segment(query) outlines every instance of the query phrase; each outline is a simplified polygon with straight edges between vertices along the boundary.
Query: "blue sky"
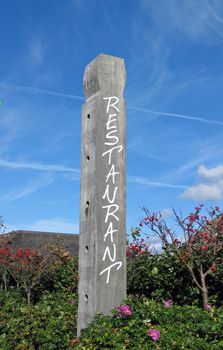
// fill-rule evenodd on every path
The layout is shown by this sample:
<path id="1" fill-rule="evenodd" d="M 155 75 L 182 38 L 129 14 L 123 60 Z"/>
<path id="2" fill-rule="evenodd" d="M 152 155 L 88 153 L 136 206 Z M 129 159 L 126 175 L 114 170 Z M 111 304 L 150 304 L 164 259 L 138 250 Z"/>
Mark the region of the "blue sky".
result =
<path id="1" fill-rule="evenodd" d="M 84 102 L 82 80 L 85 66 L 100 53 L 123 57 L 126 65 L 127 81 L 125 92 L 127 112 L 127 231 L 132 226 L 137 226 L 143 214 L 142 207 L 146 206 L 152 211 L 162 211 L 166 217 L 171 218 L 171 208 L 187 213 L 198 203 L 221 206 L 223 195 L 223 105 L 222 99 L 223 83 L 223 2 L 219 0 L 168 0 L 130 0 L 116 0 L 16 1 L 8 0 L 1 3 L 0 22 L 1 37 L 0 60 L 0 98 L 3 102 L 0 107 L 0 210 L 8 229 L 26 229 L 78 233 L 79 217 L 79 185 L 81 118 L 81 107 Z"/>

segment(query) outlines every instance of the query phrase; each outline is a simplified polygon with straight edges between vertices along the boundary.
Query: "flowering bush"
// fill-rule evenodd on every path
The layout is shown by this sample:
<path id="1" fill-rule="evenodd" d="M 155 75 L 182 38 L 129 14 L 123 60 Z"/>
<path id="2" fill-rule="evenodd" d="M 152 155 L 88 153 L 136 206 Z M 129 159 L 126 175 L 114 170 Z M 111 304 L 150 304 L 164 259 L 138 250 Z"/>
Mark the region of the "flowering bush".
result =
<path id="1" fill-rule="evenodd" d="M 51 250 L 45 258 L 38 254 L 35 250 L 29 249 L 17 249 L 7 246 L 8 271 L 17 281 L 17 288 L 11 280 L 7 291 L 0 291 L 0 349 L 9 350 L 11 349 L 16 350 L 46 350 L 50 349 L 71 350 L 74 348 L 76 332 L 76 325 L 78 298 L 77 292 L 77 259 L 69 255 L 64 249 L 57 247 L 51 247 Z M 28 303 L 23 294 L 25 287 L 31 292 L 30 299 L 34 304 Z"/>
<path id="2" fill-rule="evenodd" d="M 78 274 L 77 258 L 71 256 L 69 252 L 64 249 L 60 242 L 49 248 L 47 253 L 43 256 L 37 250 L 28 248 L 16 248 L 11 246 L 10 235 L 4 235 L 0 237 L 0 283 L 1 289 L 7 290 L 9 281 L 10 279 L 16 282 L 17 287 L 25 291 L 28 303 L 29 305 L 35 294 L 40 294 L 45 290 L 64 290 L 69 293 L 73 292 L 77 290 Z M 11 285 L 15 285 L 12 282 Z"/>
<path id="3" fill-rule="evenodd" d="M 4 289 L 6 292 L 7 288 L 7 260 L 8 254 L 7 247 L 0 247 L 0 266 L 1 284 L 1 289 L 3 289 L 3 285 L 4 285 Z"/>
<path id="4" fill-rule="evenodd" d="M 129 294 L 145 295 L 151 297 L 155 300 L 162 302 L 168 298 L 178 305 L 182 305 L 186 304 L 190 305 L 199 303 L 199 296 L 198 287 L 191 285 L 191 278 L 188 270 L 185 265 L 175 259 L 175 257 L 166 252 L 159 254 L 155 254 L 152 256 L 141 255 L 129 258 L 127 258 L 127 290 Z M 217 286 L 220 284 L 220 280 L 215 273 L 211 277 L 211 281 L 210 297 L 216 294 L 217 290 L 219 293 L 219 300 L 215 300 L 215 303 L 219 303 L 223 296 L 222 289 Z"/>
<path id="5" fill-rule="evenodd" d="M 134 297 L 128 298 L 122 306 L 128 306 L 128 310 L 132 312 L 131 316 L 117 317 L 117 308 L 111 316 L 97 315 L 92 323 L 84 332 L 80 340 L 76 337 L 77 295 L 58 292 L 45 293 L 35 305 L 28 305 L 19 291 L 10 290 L 6 292 L 0 291 L 0 350 L 15 350 L 49 350 L 68 350 L 77 349 L 81 350 L 106 349 L 116 350 L 120 349 L 163 350 L 177 349 L 198 350 L 222 350 L 223 340 L 222 330 L 223 326 L 223 308 L 216 309 L 215 307 L 208 311 L 195 307 L 182 307 L 174 305 L 167 309 L 163 304 L 145 298 Z"/>
<path id="6" fill-rule="evenodd" d="M 172 255 L 182 263 L 189 271 L 193 282 L 201 293 L 203 298 L 203 305 L 208 304 L 208 288 L 207 279 L 209 275 L 214 273 L 219 270 L 222 270 L 223 262 L 222 252 L 223 250 L 223 215 L 220 211 L 219 207 L 214 207 L 207 211 L 206 216 L 203 212 L 203 205 L 201 205 L 196 207 L 194 212 L 190 213 L 185 219 L 174 211 L 175 220 L 179 230 L 177 233 L 174 229 L 169 228 L 160 213 L 151 213 L 145 208 L 146 217 L 142 220 L 141 225 L 149 229 L 148 237 L 155 236 L 161 240 L 163 250 Z"/>
<path id="7" fill-rule="evenodd" d="M 5 237 L 1 237 L 0 242 L 0 285 L 2 290 L 4 285 L 4 287 L 5 292 L 7 289 L 7 287 L 10 274 L 9 271 L 8 266 L 9 268 L 10 260 L 11 250 L 8 244 L 8 238 L 7 236 Z M 1 225 L 1 220 L 0 222 L 0 227 Z"/>
<path id="8" fill-rule="evenodd" d="M 152 301 L 144 297 L 131 297 L 126 300 L 126 303 L 132 311 L 131 317 L 127 317 L 117 318 L 117 310 L 114 310 L 113 316 L 109 316 L 97 315 L 92 323 L 83 333 L 81 338 L 75 340 L 75 349 L 81 350 L 106 349 L 112 349 L 116 350 L 120 349 L 163 350 L 179 349 L 196 350 L 200 349 L 203 350 L 221 350 L 223 343 L 223 335 L 221 331 L 223 324 L 223 309 L 215 310 L 214 308 L 211 313 L 200 308 L 194 307 L 182 307 L 174 305 L 171 307 L 166 308 L 163 304 Z"/>
<path id="9" fill-rule="evenodd" d="M 143 237 L 142 239 L 140 236 L 140 229 L 138 228 L 131 228 L 131 236 L 130 234 L 132 241 L 127 243 L 126 252 L 127 259 L 128 261 L 135 258 L 136 257 L 141 255 L 152 256 L 148 242 L 145 241 Z"/>
<path id="10" fill-rule="evenodd" d="M 17 283 L 20 288 L 24 289 L 27 297 L 28 305 L 31 301 L 31 294 L 34 288 L 40 281 L 41 277 L 48 265 L 48 257 L 44 257 L 37 252 L 36 250 L 28 248 L 22 249 L 24 248 L 19 248 L 15 249 L 10 249 L 10 260 L 8 268 L 12 276 Z"/>

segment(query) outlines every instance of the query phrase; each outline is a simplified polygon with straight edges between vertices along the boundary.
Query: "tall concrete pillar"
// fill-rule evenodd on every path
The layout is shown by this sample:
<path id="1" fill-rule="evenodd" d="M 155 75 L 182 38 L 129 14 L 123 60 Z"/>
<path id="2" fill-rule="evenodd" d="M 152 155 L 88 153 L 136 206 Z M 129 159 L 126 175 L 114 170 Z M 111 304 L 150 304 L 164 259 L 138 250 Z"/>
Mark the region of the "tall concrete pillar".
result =
<path id="1" fill-rule="evenodd" d="M 86 328 L 98 311 L 108 316 L 112 309 L 119 305 L 126 296 L 126 128 L 125 105 L 123 94 L 126 78 L 124 60 L 117 57 L 101 54 L 86 67 L 84 77 L 84 89 L 86 100 L 82 110 L 82 134 L 81 157 L 81 185 L 80 208 L 80 232 L 79 255 L 79 295 L 78 318 L 78 337 L 82 329 Z"/>

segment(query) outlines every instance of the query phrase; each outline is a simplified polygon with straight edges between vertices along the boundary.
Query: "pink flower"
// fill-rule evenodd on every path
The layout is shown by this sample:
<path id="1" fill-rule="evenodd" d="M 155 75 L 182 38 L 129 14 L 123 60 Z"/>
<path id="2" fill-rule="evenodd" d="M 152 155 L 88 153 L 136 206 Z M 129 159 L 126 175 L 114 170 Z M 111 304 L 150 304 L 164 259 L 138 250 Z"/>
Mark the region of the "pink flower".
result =
<path id="1" fill-rule="evenodd" d="M 203 238 L 205 238 L 203 239 L 207 241 L 209 238 L 209 233 L 208 232 L 204 232 L 199 235 Z"/>
<path id="2" fill-rule="evenodd" d="M 118 318 L 122 318 L 124 316 L 128 317 L 132 315 L 132 311 L 130 306 L 128 305 L 122 305 L 117 308 L 118 314 Z"/>
<path id="3" fill-rule="evenodd" d="M 188 218 L 189 219 L 189 223 L 193 223 L 195 219 L 195 216 L 192 214 L 190 214 Z"/>
<path id="4" fill-rule="evenodd" d="M 217 269 L 216 264 L 214 264 L 209 268 L 213 271 L 216 271 Z"/>
<path id="5" fill-rule="evenodd" d="M 71 303 L 72 305 L 76 304 L 76 300 L 74 299 L 72 299 Z"/>
<path id="6" fill-rule="evenodd" d="M 168 299 L 164 301 L 164 305 L 167 309 L 168 308 L 172 306 L 172 301 L 169 299 Z"/>
<path id="7" fill-rule="evenodd" d="M 204 307 L 204 309 L 209 311 L 210 309 L 211 311 L 212 307 L 210 304 L 205 304 Z"/>
<path id="8" fill-rule="evenodd" d="M 153 341 L 157 341 L 160 337 L 160 331 L 156 329 L 151 329 L 150 332 L 150 337 L 151 337 Z"/>

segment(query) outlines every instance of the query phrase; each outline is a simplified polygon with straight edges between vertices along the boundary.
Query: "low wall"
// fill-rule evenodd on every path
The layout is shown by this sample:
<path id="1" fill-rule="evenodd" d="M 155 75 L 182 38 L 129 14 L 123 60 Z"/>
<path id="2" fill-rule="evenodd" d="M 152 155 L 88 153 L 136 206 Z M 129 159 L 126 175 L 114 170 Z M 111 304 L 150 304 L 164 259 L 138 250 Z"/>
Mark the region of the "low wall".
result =
<path id="1" fill-rule="evenodd" d="M 68 249 L 73 256 L 78 256 L 79 246 L 79 234 L 71 234 L 59 233 L 47 232 L 31 231 L 19 230 L 15 231 L 5 234 L 0 235 L 3 237 L 7 235 L 13 247 L 18 248 L 30 248 L 38 250 L 42 253 L 46 252 L 47 247 L 54 244 L 61 242 L 64 246 L 67 251 Z"/>

